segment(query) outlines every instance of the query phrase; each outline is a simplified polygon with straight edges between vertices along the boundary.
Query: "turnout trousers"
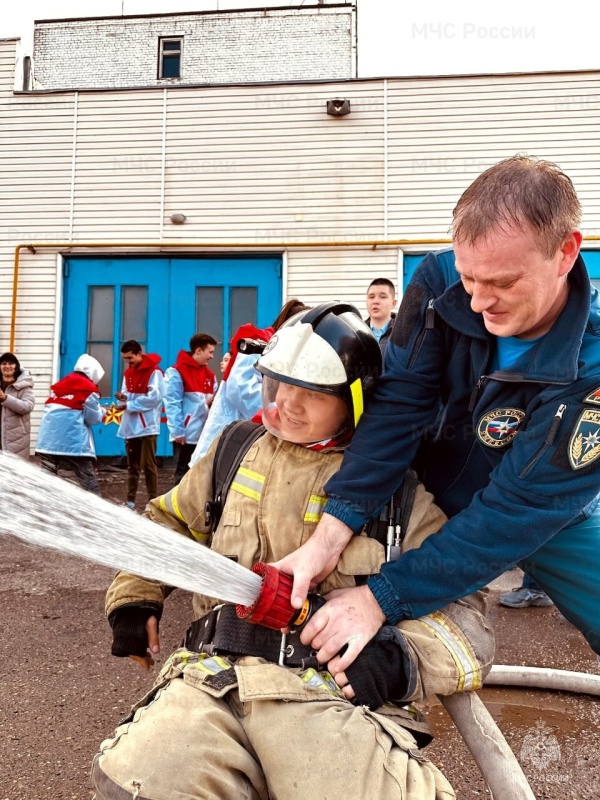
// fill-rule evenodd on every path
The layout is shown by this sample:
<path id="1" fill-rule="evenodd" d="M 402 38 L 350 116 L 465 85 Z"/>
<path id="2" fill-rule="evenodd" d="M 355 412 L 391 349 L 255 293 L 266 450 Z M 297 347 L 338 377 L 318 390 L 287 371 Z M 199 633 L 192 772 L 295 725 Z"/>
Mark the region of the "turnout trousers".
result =
<path id="1" fill-rule="evenodd" d="M 226 659 L 179 650 L 168 661 L 154 691 L 136 709 L 133 717 L 118 728 L 113 738 L 103 742 L 92 772 L 96 800 L 172 800 L 177 797 L 202 800 L 289 800 L 357 798 L 365 799 L 451 800 L 456 795 L 442 774 L 417 748 L 412 735 L 392 718 L 355 706 L 338 696 L 339 691 L 326 673 L 291 671 L 252 656 L 236 660 L 234 668 Z"/>

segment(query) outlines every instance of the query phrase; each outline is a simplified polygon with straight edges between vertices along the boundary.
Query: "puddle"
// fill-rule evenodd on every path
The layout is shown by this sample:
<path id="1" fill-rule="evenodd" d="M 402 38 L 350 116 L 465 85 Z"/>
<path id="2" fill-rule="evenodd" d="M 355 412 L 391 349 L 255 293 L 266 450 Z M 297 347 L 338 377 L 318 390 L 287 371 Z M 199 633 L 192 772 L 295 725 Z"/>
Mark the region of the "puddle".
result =
<path id="1" fill-rule="evenodd" d="M 489 687 L 479 692 L 479 696 L 498 725 L 506 734 L 509 729 L 527 731 L 535 729 L 540 721 L 560 740 L 576 739 L 583 734 L 596 733 L 600 732 L 600 724 L 598 719 L 592 719 L 589 714 L 583 711 L 577 697 L 571 694 L 553 694 L 543 691 L 536 692 L 528 689 L 498 688 Z M 454 730 L 453 723 L 441 704 L 433 701 L 425 711 L 428 720 L 435 737 Z"/>

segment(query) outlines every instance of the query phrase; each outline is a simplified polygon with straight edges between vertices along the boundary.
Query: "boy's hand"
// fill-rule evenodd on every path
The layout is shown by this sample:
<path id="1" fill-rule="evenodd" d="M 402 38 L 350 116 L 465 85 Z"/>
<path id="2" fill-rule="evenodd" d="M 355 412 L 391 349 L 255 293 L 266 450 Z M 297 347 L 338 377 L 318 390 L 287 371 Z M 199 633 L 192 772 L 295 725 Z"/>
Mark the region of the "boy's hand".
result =
<path id="1" fill-rule="evenodd" d="M 159 627 L 160 608 L 155 612 L 152 607 L 142 607 L 133 605 L 120 608 L 113 612 L 109 618 L 113 633 L 113 640 L 111 648 L 111 654 L 118 657 L 130 657 L 145 669 L 149 669 L 154 663 L 154 656 L 160 652 Z"/>
<path id="2" fill-rule="evenodd" d="M 118 400 L 123 402 L 127 400 L 127 395 L 124 393 L 119 391 L 114 393 L 114 397 Z"/>
<path id="3" fill-rule="evenodd" d="M 156 616 L 150 616 L 146 623 L 146 631 L 148 638 L 148 652 L 146 656 L 129 655 L 129 657 L 141 666 L 144 670 L 149 670 L 155 663 L 153 656 L 160 654 L 160 645 L 158 629 L 158 622 Z"/>
<path id="4" fill-rule="evenodd" d="M 397 642 L 388 640 L 386 641 L 376 640 L 370 642 L 345 672 L 339 672 L 332 676 L 346 697 L 357 705 L 365 705 L 374 710 L 390 700 L 401 702 L 405 699 L 408 688 L 408 677 L 405 672 L 404 655 L 403 650 Z"/>

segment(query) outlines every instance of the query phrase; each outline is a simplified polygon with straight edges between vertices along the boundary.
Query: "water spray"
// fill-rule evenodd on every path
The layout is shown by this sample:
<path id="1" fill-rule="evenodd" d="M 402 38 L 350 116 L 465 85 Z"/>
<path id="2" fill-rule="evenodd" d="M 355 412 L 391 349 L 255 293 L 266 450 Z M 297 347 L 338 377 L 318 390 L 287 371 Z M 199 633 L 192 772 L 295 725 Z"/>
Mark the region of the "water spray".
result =
<path id="1" fill-rule="evenodd" d="M 164 584 L 238 604 L 250 611 L 245 616 L 251 621 L 267 607 L 267 600 L 259 601 L 264 579 L 260 571 L 252 571 L 172 530 L 107 501 L 51 474 L 43 471 L 37 465 L 0 450 L 0 533 L 14 536 L 32 545 L 49 548 Z M 265 566 L 264 574 L 269 574 L 268 593 L 273 598 L 273 573 L 280 575 L 274 568 Z M 288 586 L 288 604 L 291 618 L 295 610 L 289 606 L 291 579 L 281 584 Z"/>

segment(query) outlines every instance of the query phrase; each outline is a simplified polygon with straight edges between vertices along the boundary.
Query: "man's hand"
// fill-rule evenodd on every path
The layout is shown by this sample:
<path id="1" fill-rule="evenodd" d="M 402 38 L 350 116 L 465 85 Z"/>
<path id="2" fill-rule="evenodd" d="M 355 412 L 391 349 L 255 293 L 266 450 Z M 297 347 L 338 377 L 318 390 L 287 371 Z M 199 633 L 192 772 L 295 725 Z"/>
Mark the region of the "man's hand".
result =
<path id="1" fill-rule="evenodd" d="M 185 435 L 184 437 L 180 437 L 173 439 L 174 443 L 176 443 L 180 445 L 184 445 L 186 444 L 186 440 Z"/>
<path id="2" fill-rule="evenodd" d="M 127 395 L 124 393 L 119 391 L 114 393 L 114 396 L 117 400 L 125 402 L 127 399 Z"/>
<path id="3" fill-rule="evenodd" d="M 150 616 L 146 623 L 146 631 L 148 639 L 148 648 L 146 656 L 131 655 L 128 657 L 139 664 L 143 669 L 148 670 L 153 666 L 155 662 L 153 656 L 160 654 L 160 645 L 158 629 L 158 622 L 156 616 Z"/>
<path id="4" fill-rule="evenodd" d="M 272 565 L 285 574 L 292 575 L 294 579 L 291 601 L 293 608 L 301 608 L 311 587 L 315 586 L 332 572 L 336 566 L 341 553 L 353 535 L 352 530 L 339 520 L 327 514 L 323 514 L 322 518 L 309 540 L 297 550 Z"/>
<path id="5" fill-rule="evenodd" d="M 301 641 L 317 651 L 317 658 L 320 663 L 328 663 L 328 669 L 335 678 L 337 674 L 343 673 L 379 630 L 385 622 L 385 616 L 367 585 L 348 589 L 334 590 L 326 596 L 327 602 L 309 621 L 301 632 Z"/>

